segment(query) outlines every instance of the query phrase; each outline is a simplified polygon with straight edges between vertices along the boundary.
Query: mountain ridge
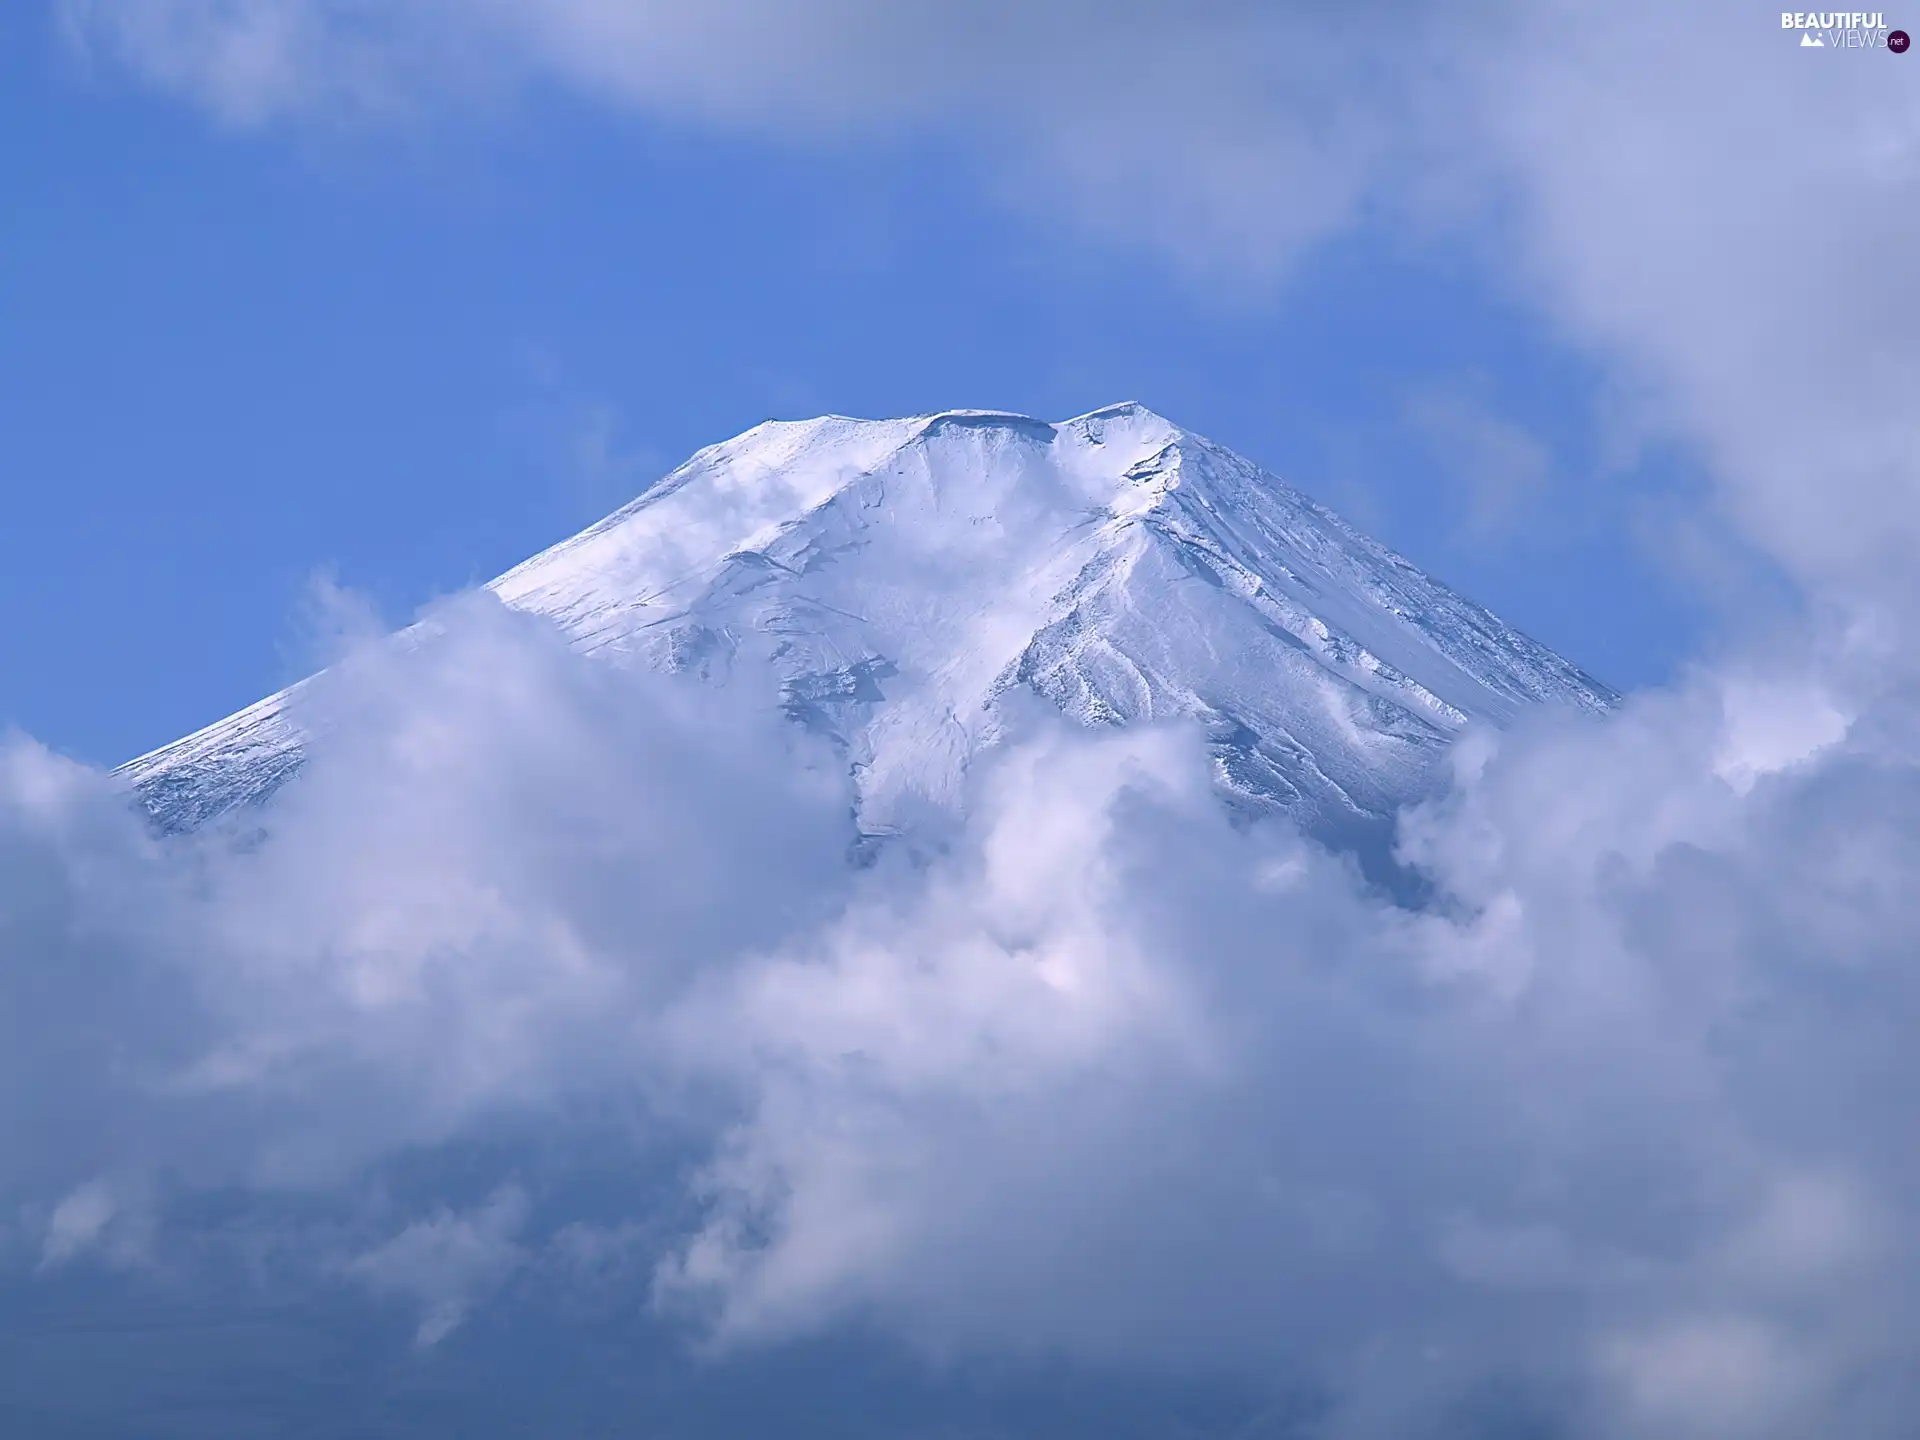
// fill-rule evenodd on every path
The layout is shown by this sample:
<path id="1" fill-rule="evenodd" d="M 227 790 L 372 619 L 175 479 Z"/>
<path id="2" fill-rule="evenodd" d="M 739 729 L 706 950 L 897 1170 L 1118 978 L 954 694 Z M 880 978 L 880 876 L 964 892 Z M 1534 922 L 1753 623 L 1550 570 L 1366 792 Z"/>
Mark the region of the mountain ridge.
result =
<path id="1" fill-rule="evenodd" d="M 581 652 L 726 680 L 741 665 L 770 667 L 788 715 L 841 747 L 856 778 L 862 831 L 887 836 L 959 807 L 967 761 L 997 740 L 1005 695 L 1026 688 L 1085 725 L 1195 720 L 1206 732 L 1223 796 L 1248 813 L 1286 812 L 1334 844 L 1379 831 L 1398 805 L 1420 794 L 1451 738 L 1472 723 L 1503 725 L 1538 703 L 1602 712 L 1618 698 L 1605 686 L 1257 465 L 1131 401 L 1055 423 L 1001 411 L 953 410 L 895 420 L 771 420 L 702 450 L 615 512 L 510 569 L 486 586 L 507 605 L 550 618 Z M 190 830 L 269 795 L 299 771 L 306 739 L 295 710 L 301 683 L 119 768 L 163 830 Z"/>

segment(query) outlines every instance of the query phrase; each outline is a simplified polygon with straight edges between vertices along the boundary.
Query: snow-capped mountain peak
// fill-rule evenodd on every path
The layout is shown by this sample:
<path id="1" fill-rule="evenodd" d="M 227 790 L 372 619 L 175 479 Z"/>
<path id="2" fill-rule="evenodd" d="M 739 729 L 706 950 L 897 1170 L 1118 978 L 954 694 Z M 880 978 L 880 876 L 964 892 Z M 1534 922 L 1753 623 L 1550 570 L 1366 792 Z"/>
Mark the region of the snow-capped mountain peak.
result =
<path id="1" fill-rule="evenodd" d="M 616 661 L 695 671 L 722 685 L 745 665 L 776 673 L 788 715 L 842 745 L 857 780 L 862 828 L 881 835 L 959 805 L 969 759 L 996 740 L 1007 692 L 1027 689 L 1091 726 L 1186 718 L 1206 727 L 1223 793 L 1242 808 L 1285 810 L 1331 840 L 1377 830 L 1394 808 L 1423 789 L 1435 759 L 1469 722 L 1504 724 L 1532 703 L 1604 709 L 1614 698 L 1604 686 L 1358 532 L 1281 480 L 1137 404 L 1126 402 L 1053 424 L 1014 414 L 961 410 L 897 420 L 770 421 L 700 452 L 622 509 L 512 569 L 489 586 L 507 605 L 551 618 L 580 650 Z M 298 769 L 304 737 L 286 691 L 123 768 L 164 827 L 185 829 L 270 792 Z"/>

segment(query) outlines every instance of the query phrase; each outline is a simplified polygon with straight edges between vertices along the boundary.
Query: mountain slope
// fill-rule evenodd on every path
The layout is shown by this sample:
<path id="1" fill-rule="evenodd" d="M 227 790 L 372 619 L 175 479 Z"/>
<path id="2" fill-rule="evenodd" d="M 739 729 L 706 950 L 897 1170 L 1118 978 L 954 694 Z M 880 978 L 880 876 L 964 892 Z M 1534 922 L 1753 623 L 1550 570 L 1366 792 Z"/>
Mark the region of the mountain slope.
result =
<path id="1" fill-rule="evenodd" d="M 490 587 L 506 604 L 552 618 L 582 651 L 702 674 L 719 684 L 744 666 L 772 667 L 789 714 L 842 744 L 858 781 L 862 829 L 884 835 L 956 809 L 969 759 L 997 738 L 1008 691 L 1026 688 L 1086 725 L 1193 717 L 1206 728 L 1225 795 L 1249 810 L 1283 809 L 1336 843 L 1370 830 L 1426 784 L 1433 761 L 1468 723 L 1503 724 L 1534 703 L 1603 710 L 1615 697 L 1597 682 L 1252 464 L 1136 405 L 1118 405 L 1056 425 L 1007 414 L 962 411 L 905 420 L 770 422 L 701 452 L 623 509 L 502 575 Z M 186 830 L 273 791 L 299 768 L 303 740 L 292 702 L 298 686 L 122 767 L 163 829 Z"/>

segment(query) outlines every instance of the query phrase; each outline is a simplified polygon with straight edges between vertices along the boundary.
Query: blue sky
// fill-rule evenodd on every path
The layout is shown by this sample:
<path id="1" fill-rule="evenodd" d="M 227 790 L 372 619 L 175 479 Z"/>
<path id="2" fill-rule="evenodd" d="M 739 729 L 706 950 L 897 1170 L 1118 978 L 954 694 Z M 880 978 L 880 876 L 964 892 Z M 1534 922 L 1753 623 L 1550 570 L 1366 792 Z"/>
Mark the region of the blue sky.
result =
<path id="1" fill-rule="evenodd" d="M 1126 245 L 1006 204 L 987 181 L 988 162 L 936 136 L 857 135 L 830 146 L 787 144 L 612 110 L 551 89 L 406 125 L 234 128 L 82 59 L 45 14 L 24 6 L 5 17 L 0 132 L 10 137 L 0 294 L 0 460 L 15 518 L 0 538 L 0 693 L 3 719 L 82 759 L 111 764 L 200 726 L 301 675 L 318 660 L 306 589 L 323 572 L 401 621 L 428 599 L 485 579 L 609 510 L 695 449 L 770 416 L 889 415 L 977 405 L 1059 418 L 1132 397 L 1257 459 L 1618 687 L 1658 681 L 1698 642 L 1708 612 L 1685 558 L 1660 542 L 1699 480 L 1672 445 L 1616 457 L 1601 370 L 1532 312 L 1465 238 L 1416 243 L 1365 219 L 1321 244 L 1285 277 L 1209 282 Z M 1507 481 L 1513 458 L 1429 420 L 1436 405 L 1519 444 L 1525 475 Z"/>

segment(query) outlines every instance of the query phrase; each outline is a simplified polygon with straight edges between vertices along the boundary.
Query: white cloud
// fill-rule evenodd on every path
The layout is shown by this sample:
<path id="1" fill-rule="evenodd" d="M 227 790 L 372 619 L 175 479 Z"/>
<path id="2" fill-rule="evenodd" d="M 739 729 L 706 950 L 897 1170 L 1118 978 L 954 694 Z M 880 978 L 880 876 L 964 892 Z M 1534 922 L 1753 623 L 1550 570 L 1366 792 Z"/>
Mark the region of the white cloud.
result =
<path id="1" fill-rule="evenodd" d="M 1546 1395 L 1571 1433 L 1766 1434 L 1761 1409 L 1866 1436 L 1898 1434 L 1910 1353 L 1920 1172 L 1901 1143 L 1911 1085 L 1920 845 L 1909 682 L 1872 652 L 1696 679 L 1599 725 L 1550 722 L 1483 746 L 1449 795 L 1407 821 L 1406 843 L 1442 899 L 1417 915 L 1372 897 L 1348 866 L 1284 830 L 1236 831 L 1213 802 L 1198 742 L 1172 731 L 1087 735 L 1034 722 L 977 775 L 970 820 L 944 854 L 850 868 L 844 782 L 758 699 L 580 660 L 541 624 L 476 598 L 441 613 L 426 644 L 355 651 L 321 689 L 332 723 L 312 764 L 249 829 L 181 844 L 146 841 L 103 780 L 17 743 L 0 766 L 7 1093 L 0 1204 L 54 1216 L 42 1258 L 73 1254 L 114 1224 L 86 1187 L 104 1173 L 141 1190 L 151 1244 L 178 1287 L 237 1231 L 205 1226 L 195 1196 L 243 1194 L 284 1262 L 264 1283 L 298 1287 L 340 1277 L 413 1308 L 426 1347 L 491 1303 L 624 1284 L 723 1353 L 866 1322 L 941 1352 L 1063 1356 L 1150 1372 L 1200 1367 L 1328 1387 L 1335 1433 L 1390 1433 L 1496 1382 Z M 1720 777 L 1733 689 L 1827 702 L 1857 717 L 1844 735 L 1738 790 Z"/>
<path id="2" fill-rule="evenodd" d="M 1758 778 L 1806 760 L 1845 737 L 1851 721 L 1822 693 L 1799 686 L 1776 684 L 1751 685 L 1735 681 L 1725 685 L 1722 702 L 1725 714 L 1723 737 L 1715 759 L 1715 772 L 1744 794 Z"/>
<path id="3" fill-rule="evenodd" d="M 1312 9 L 1231 4 L 1102 6 L 1077 0 L 1046 4 L 843 1 L 799 7 L 745 0 L 689 5 L 663 0 L 421 0 L 381 7 L 350 0 L 64 0 L 68 28 L 86 52 L 123 62 L 149 82 L 197 101 L 228 122 L 254 125 L 293 117 L 361 122 L 417 115 L 456 100 L 553 80 L 627 109 L 798 142 L 887 144 L 903 133 L 975 132 L 1006 142 L 1032 164 L 983 164 L 973 178 L 1164 247 L 1206 271 L 1272 273 L 1356 209 L 1390 138 L 1388 122 L 1344 96 L 1342 82 L 1389 62 L 1392 52 L 1330 29 Z M 1423 31 L 1418 7 L 1395 7 L 1396 23 Z M 1198 228 L 1214 238 L 1198 248 L 1187 239 Z"/>
<path id="4" fill-rule="evenodd" d="M 60 1265 L 94 1246 L 118 1209 L 109 1189 L 102 1182 L 95 1180 L 77 1187 L 55 1206 L 47 1223 L 41 1262 L 43 1268 Z"/>
<path id="5" fill-rule="evenodd" d="M 526 1219 L 528 1204 L 525 1194 L 507 1185 L 470 1212 L 456 1213 L 443 1206 L 346 1263 L 344 1272 L 376 1294 L 406 1298 L 421 1309 L 415 1344 L 423 1348 L 434 1346 L 457 1328 L 476 1299 L 493 1289 L 524 1262 L 524 1252 L 513 1241 Z"/>
<path id="6" fill-rule="evenodd" d="M 1606 1348 L 1607 1364 L 1623 1381 L 1637 1433 L 1653 1435 L 1785 1435 L 1802 1433 L 1808 1417 L 1798 1412 L 1809 1378 L 1809 1358 L 1804 1348 L 1743 1317 L 1708 1317 L 1681 1321 L 1617 1339 Z"/>
<path id="7" fill-rule="evenodd" d="M 1697 447 L 1711 467 L 1728 513 L 1759 543 L 1823 592 L 1905 597 L 1904 562 L 1920 532 L 1916 419 L 1902 399 L 1920 376 L 1920 294 L 1901 259 L 1920 241 L 1920 194 L 1912 183 L 1920 151 L 1920 107 L 1901 61 L 1882 52 L 1802 53 L 1751 6 L 1533 6 L 1503 34 L 1476 93 L 1488 144 L 1519 184 L 1514 261 L 1538 298 L 1574 338 L 1605 356 L 1645 399 L 1652 420 Z"/>

